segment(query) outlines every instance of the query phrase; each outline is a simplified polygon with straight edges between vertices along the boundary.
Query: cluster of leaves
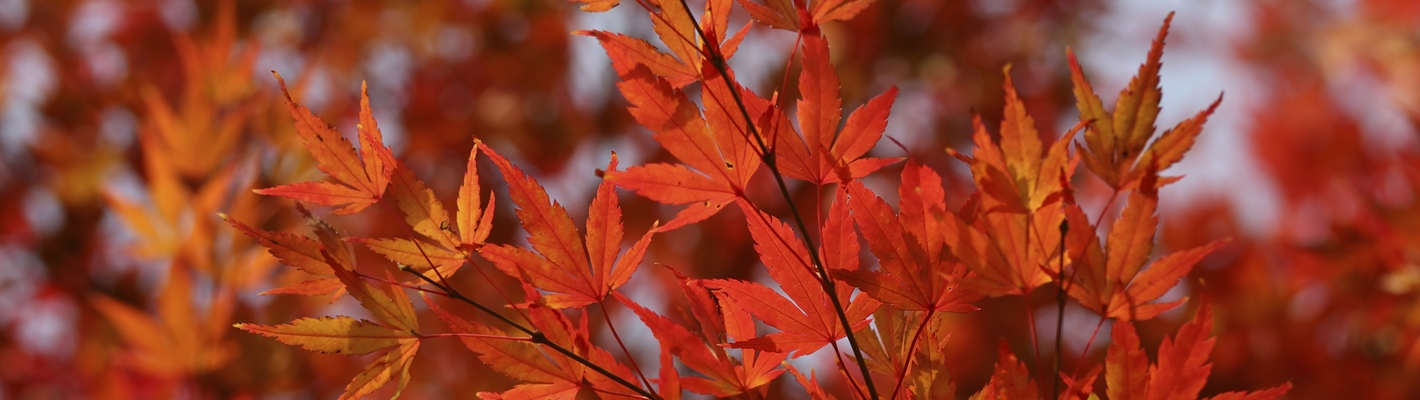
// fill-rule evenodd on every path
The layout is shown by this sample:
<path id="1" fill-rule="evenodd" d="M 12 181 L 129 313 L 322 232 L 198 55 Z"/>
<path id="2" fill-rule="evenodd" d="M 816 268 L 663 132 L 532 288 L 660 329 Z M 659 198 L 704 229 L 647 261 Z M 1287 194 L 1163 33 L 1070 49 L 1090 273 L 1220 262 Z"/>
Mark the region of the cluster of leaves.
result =
<path id="1" fill-rule="evenodd" d="M 484 398 L 575 398 L 580 394 L 677 399 L 686 391 L 721 397 L 759 397 L 786 371 L 816 398 L 832 397 L 817 381 L 784 361 L 829 349 L 851 398 L 952 398 L 956 392 L 943 349 L 952 332 L 947 315 L 973 312 L 982 298 L 1028 296 L 1041 288 L 1053 289 L 1061 309 L 1071 300 L 1115 323 L 1105 363 L 1083 373 L 1063 373 L 1058 366 L 1033 373 L 1003 344 L 992 380 L 972 398 L 1090 398 L 1103 368 L 1108 398 L 1197 398 L 1210 372 L 1212 317 L 1207 299 L 1201 299 L 1192 321 L 1162 345 L 1151 365 L 1132 325 L 1177 307 L 1185 301 L 1156 302 L 1199 262 L 1226 242 L 1217 241 L 1165 256 L 1148 265 L 1158 228 L 1158 189 L 1179 179 L 1158 175 L 1186 154 L 1218 102 L 1155 138 L 1160 60 L 1168 19 L 1138 73 L 1108 111 L 1070 56 L 1081 122 L 1052 143 L 1045 142 L 1005 70 L 1005 113 L 996 136 L 976 117 L 972 155 L 951 152 L 969 167 L 977 191 L 955 210 L 947 206 L 941 175 L 913 159 L 865 157 L 882 138 L 897 90 L 874 97 L 843 120 L 839 83 L 820 24 L 852 18 L 872 1 L 738 2 L 760 24 L 797 33 L 795 53 L 802 64 L 794 124 L 780 95 L 764 97 L 740 85 L 728 63 L 745 38 L 748 26 L 729 36 L 730 0 L 711 0 L 697 22 L 685 2 L 640 1 L 668 53 L 641 39 L 604 31 L 576 32 L 597 39 L 610 56 L 630 112 L 679 163 L 652 163 L 621 169 L 613 152 L 581 229 L 537 181 L 482 141 L 471 150 L 453 216 L 430 188 L 385 146 L 366 94 L 362 94 L 357 150 L 332 127 L 286 94 L 286 106 L 309 153 L 331 180 L 278 186 L 257 192 L 335 208 L 336 215 L 357 214 L 378 204 L 403 217 L 409 234 L 392 238 L 346 237 L 298 205 L 315 237 L 258 229 L 231 218 L 227 221 L 308 278 L 267 293 L 354 297 L 376 321 L 346 317 L 303 318 L 281 325 L 236 324 L 243 329 L 316 352 L 361 355 L 384 351 L 350 382 L 342 398 L 360 398 L 396 380 L 396 397 L 409 379 L 409 367 L 424 340 L 455 336 L 492 369 L 525 382 L 501 393 L 479 393 Z M 733 204 L 743 214 L 760 260 L 777 287 L 736 279 L 694 279 L 671 268 L 691 310 L 678 320 L 658 314 L 618 291 L 637 271 L 654 236 L 704 221 Z M 477 168 L 479 152 L 498 168 L 529 244 L 489 243 L 495 197 L 484 203 Z M 500 293 L 511 311 L 501 312 L 463 294 L 447 278 L 482 259 L 520 283 L 522 295 Z M 617 186 L 662 204 L 687 206 L 666 224 L 655 224 L 623 252 L 624 230 Z M 1072 185 L 1079 160 L 1127 203 L 1109 230 L 1083 212 Z M 630 308 L 658 340 L 660 367 L 654 378 L 636 364 L 611 321 L 609 306 Z M 861 179 L 903 161 L 896 211 Z M 423 333 L 405 289 L 415 289 L 451 333 Z M 787 187 L 811 184 L 829 204 L 826 215 L 802 213 Z M 356 244 L 383 256 L 411 279 L 356 267 Z M 465 302 L 506 327 L 500 328 L 447 310 L 429 295 Z M 594 309 L 600 311 L 621 349 L 598 347 L 588 326 Z M 775 186 L 787 205 L 787 221 L 764 208 L 756 190 Z M 1291 385 L 1262 391 L 1224 393 L 1215 398 L 1276 399 Z M 605 11 L 615 1 L 586 1 L 585 11 Z M 686 88 L 698 84 L 699 103 Z M 757 321 L 775 330 L 761 334 Z M 1070 146 L 1081 129 L 1084 141 Z"/>
<path id="2" fill-rule="evenodd" d="M 300 2 L 47 0 L 0 2 L 0 110 L 0 375 L 0 398 L 168 398 L 335 397 L 374 358 L 321 354 L 231 328 L 234 321 L 274 325 L 307 316 L 362 315 L 354 296 L 252 296 L 259 292 L 313 280 L 304 290 L 344 289 L 339 277 L 286 268 L 258 242 L 228 226 L 217 214 L 269 231 L 311 234 L 286 198 L 250 195 L 252 190 L 323 177 L 298 133 L 269 70 L 282 70 L 293 96 L 356 142 L 361 80 L 366 78 L 387 144 L 447 205 L 455 202 L 474 132 L 543 183 L 581 221 L 598 183 L 587 170 L 605 166 L 607 149 L 619 150 L 623 166 L 679 162 L 639 126 L 611 81 L 617 77 L 597 41 L 566 32 L 647 15 L 631 2 L 591 17 L 559 0 L 450 2 Z M 1152 258 L 1232 238 L 1201 261 L 1162 300 L 1207 297 L 1217 329 L 1205 395 L 1295 382 L 1288 398 L 1417 398 L 1420 383 L 1420 147 L 1417 139 L 1420 81 L 1412 78 L 1420 53 L 1412 38 L 1420 9 L 1410 0 L 1223 2 L 1178 10 L 1163 87 L 1195 85 L 1235 88 L 1187 159 L 1164 173 L 1190 177 L 1160 190 Z M 909 149 L 914 163 L 939 172 L 946 202 L 955 212 L 978 186 L 943 146 L 971 154 L 973 107 L 992 132 L 1004 116 L 1001 65 L 1012 63 L 1018 94 L 1040 126 L 1064 128 L 1077 121 L 1069 61 L 1059 50 L 1074 45 L 1095 84 L 1125 85 L 1124 62 L 1148 49 L 1109 44 L 1105 38 L 1151 35 L 1161 11 L 1096 0 L 981 2 L 877 0 L 850 19 L 822 23 L 844 108 L 851 110 L 898 84 L 888 133 Z M 1111 322 L 1104 322 L 1094 346 L 1081 350 L 1097 317 L 1066 291 L 1063 348 L 1050 344 L 1060 289 L 1052 280 L 1030 294 L 970 300 L 978 312 L 937 314 L 916 347 L 951 339 L 912 362 L 933 364 L 964 398 L 989 382 L 1001 354 L 991 343 L 1002 337 L 1047 393 L 1055 356 L 1065 372 L 1104 365 Z M 697 223 L 656 233 L 645 258 L 674 268 L 641 268 L 618 292 L 696 332 L 699 327 L 674 272 L 693 277 L 756 280 L 773 287 L 738 205 Z M 743 85 L 776 101 L 803 98 L 801 53 L 789 47 L 806 17 L 761 0 L 760 17 L 732 56 Z M 520 382 L 474 359 L 457 340 L 422 340 L 404 397 L 455 398 L 479 391 L 504 391 Z M 611 320 L 589 319 L 592 342 L 613 350 L 616 327 L 641 365 L 656 365 L 659 349 L 632 309 L 609 300 Z M 482 304 L 504 304 L 500 291 L 521 293 L 521 282 L 500 272 L 476 273 L 496 266 L 478 257 L 448 281 Z M 1124 206 L 1101 210 L 1114 189 L 1094 172 L 1080 171 L 1068 182 L 1105 242 Z M 409 225 L 395 213 L 359 212 L 329 220 L 349 237 L 407 238 Z M 620 190 L 628 248 L 657 220 L 671 221 L 677 208 Z M 484 173 L 483 188 L 499 193 L 486 242 L 526 244 L 497 173 Z M 1195 300 L 1153 319 L 1130 322 L 1150 356 L 1199 308 Z M 851 390 L 827 349 L 792 363 L 840 398 Z M 747 187 L 758 208 L 797 227 L 762 165 Z M 909 343 L 922 314 L 904 311 L 912 320 L 870 315 L 879 338 Z M 861 180 L 897 209 L 903 160 Z M 787 180 L 795 206 L 824 210 L 838 196 L 796 179 Z M 1162 120 L 1187 118 L 1186 109 L 1209 104 L 1194 90 L 1171 91 Z M 509 326 L 436 294 L 441 309 L 512 332 Z M 382 256 L 353 241 L 363 274 L 384 277 Z M 787 373 L 761 388 L 766 397 L 791 397 L 801 389 Z M 644 20 L 615 29 L 628 36 L 654 39 L 654 28 Z M 424 328 L 444 333 L 436 315 L 414 301 Z M 862 251 L 862 270 L 884 272 L 878 256 Z M 729 13 L 734 28 L 754 16 L 741 4 Z M 703 81 L 680 86 L 700 108 Z M 879 158 L 903 156 L 887 144 L 864 154 Z M 686 378 L 702 377 L 673 356 L 671 361 Z M 872 338 L 860 340 L 865 358 L 875 358 Z M 897 375 L 871 370 L 880 387 Z M 1030 331 L 1047 344 L 1032 355 Z M 1106 379 L 1095 379 L 1094 391 L 1106 396 Z M 853 278 L 830 269 L 840 287 Z M 825 239 L 807 218 L 814 243 Z M 779 331 L 759 324 L 754 336 Z M 650 40 L 678 61 L 676 50 Z M 1043 133 L 1051 145 L 1062 129 Z M 512 308 L 490 307 L 519 320 Z M 485 172 L 496 166 L 479 154 Z"/>

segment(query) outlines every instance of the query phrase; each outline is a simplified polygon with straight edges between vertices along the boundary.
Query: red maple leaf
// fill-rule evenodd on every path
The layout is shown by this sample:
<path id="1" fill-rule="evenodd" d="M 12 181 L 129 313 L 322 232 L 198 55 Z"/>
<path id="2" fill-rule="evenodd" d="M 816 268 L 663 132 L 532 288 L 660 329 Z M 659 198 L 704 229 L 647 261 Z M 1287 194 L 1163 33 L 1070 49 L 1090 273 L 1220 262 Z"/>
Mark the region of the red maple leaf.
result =
<path id="1" fill-rule="evenodd" d="M 747 220 L 756 248 L 772 279 L 777 282 L 788 298 L 761 284 L 737 280 L 707 280 L 705 286 L 718 290 L 717 294 L 722 300 L 732 302 L 748 311 L 760 320 L 781 331 L 764 336 L 734 343 L 732 347 L 785 352 L 796 351 L 798 356 L 807 355 L 847 335 L 840 322 L 831 299 L 823 288 L 822 281 L 813 270 L 807 250 L 786 224 L 748 204 L 741 204 L 741 208 L 754 211 Z M 845 315 L 855 331 L 867 325 L 867 318 L 879 306 L 879 302 L 867 296 L 852 296 L 853 287 L 838 286 L 835 294 L 844 306 Z"/>
<path id="2" fill-rule="evenodd" d="M 1133 325 L 1127 321 L 1121 321 L 1114 326 L 1112 335 L 1113 339 L 1106 355 L 1106 377 L 1108 397 L 1112 400 L 1143 399 L 1154 400 L 1188 400 L 1195 399 L 1206 383 L 1212 366 L 1208 361 L 1216 339 L 1210 336 L 1213 327 L 1210 303 L 1204 298 L 1192 320 L 1182 326 L 1173 338 L 1165 338 L 1159 349 L 1157 363 L 1150 365 Z M 1277 387 L 1252 393 L 1232 392 L 1220 394 L 1212 399 L 1243 399 L 1256 400 L 1275 399 L 1285 394 L 1292 387 L 1290 382 Z"/>
<path id="3" fill-rule="evenodd" d="M 560 204 L 550 200 L 544 188 L 520 169 L 486 145 L 480 143 L 481 148 L 498 167 L 508 185 L 509 196 L 518 207 L 517 213 L 524 229 L 530 234 L 529 241 L 535 251 L 510 245 L 492 244 L 481 247 L 479 252 L 501 270 L 534 286 L 554 293 L 542 298 L 539 302 L 554 308 L 579 308 L 599 301 L 626 282 L 642 261 L 655 229 L 650 230 L 618 260 L 623 234 L 620 205 L 611 182 L 604 180 L 599 187 L 590 209 L 585 240 L 579 234 L 566 209 Z M 613 152 L 607 171 L 616 169 L 618 159 Z"/>
<path id="4" fill-rule="evenodd" d="M 967 267 L 953 257 L 945 246 L 941 214 L 947 213 L 943 206 L 945 193 L 939 176 L 929 168 L 910 159 L 902 172 L 902 182 L 899 188 L 900 210 L 897 214 L 880 198 L 856 179 L 846 185 L 847 198 L 840 193 L 839 201 L 851 204 L 853 218 L 867 240 L 871 251 L 878 259 L 881 271 L 851 270 L 833 270 L 834 276 L 862 290 L 874 298 L 904 310 L 942 312 L 969 312 L 978 309 L 968 304 L 981 296 L 960 286 L 959 280 L 967 275 Z M 826 235 L 843 236 L 843 232 L 829 230 Z"/>

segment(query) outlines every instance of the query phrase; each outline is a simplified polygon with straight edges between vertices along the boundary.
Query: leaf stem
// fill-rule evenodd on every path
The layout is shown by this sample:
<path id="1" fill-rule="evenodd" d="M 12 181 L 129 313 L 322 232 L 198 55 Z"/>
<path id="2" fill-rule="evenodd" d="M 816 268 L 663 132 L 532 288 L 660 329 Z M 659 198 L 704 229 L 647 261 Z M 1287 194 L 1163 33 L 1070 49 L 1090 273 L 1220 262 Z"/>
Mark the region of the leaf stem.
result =
<path id="1" fill-rule="evenodd" d="M 609 329 L 618 345 L 622 350 L 633 368 L 642 381 L 646 388 L 654 393 L 654 390 L 642 370 L 637 363 L 635 359 L 630 353 L 623 341 L 620 337 L 612 321 L 609 316 L 604 300 L 598 300 L 602 313 Z"/>
<path id="2" fill-rule="evenodd" d="M 1024 302 L 1025 300 L 1026 315 L 1035 357 L 1035 363 L 1037 374 L 1041 372 L 1041 359 L 1039 351 L 1039 347 L 1038 338 L 1033 309 L 1030 304 L 1028 295 L 1022 295 Z"/>
<path id="3" fill-rule="evenodd" d="M 1079 360 L 1085 360 L 1088 355 L 1089 350 L 1093 342 L 1096 338 L 1106 319 L 1102 315 L 1094 330 L 1086 344 L 1084 349 L 1081 354 Z M 1080 368 L 1083 366 L 1083 362 L 1078 362 L 1074 370 L 1071 375 L 1073 377 L 1079 375 Z M 1066 392 L 1072 392 L 1074 387 L 1075 382 L 1073 380 L 1070 385 L 1067 385 Z"/>
<path id="4" fill-rule="evenodd" d="M 439 295 L 447 297 L 450 296 L 448 294 L 440 291 L 431 290 L 426 288 L 376 277 L 357 271 L 352 271 L 360 278 L 372 281 L 375 281 L 412 290 Z"/>
<path id="5" fill-rule="evenodd" d="M 1054 373 L 1052 377 L 1053 385 L 1053 394 L 1052 398 L 1059 398 L 1060 390 L 1060 375 L 1062 359 L 1062 341 L 1063 323 L 1066 300 L 1066 282 L 1062 280 L 1058 280 L 1058 290 L 1056 295 L 1057 305 L 1057 316 L 1055 337 L 1054 362 Z M 1068 232 L 1068 222 L 1062 221 L 1060 228 L 1060 233 L 1061 237 L 1060 241 L 1059 264 L 1057 276 L 1063 276 L 1063 270 L 1065 258 L 1065 238 Z"/>
<path id="6" fill-rule="evenodd" d="M 446 287 L 453 287 L 448 282 L 446 278 L 432 260 L 424 249 L 418 235 L 414 232 L 413 227 L 407 224 L 401 224 L 409 236 L 410 243 L 413 243 L 421 255 L 430 266 L 430 271 L 432 271 Z M 514 303 L 510 297 L 473 261 L 472 254 L 466 253 L 465 256 L 466 261 L 470 266 L 474 267 L 489 285 L 509 304 Z M 395 211 L 388 203 L 382 201 L 381 204 L 389 212 L 399 217 L 400 213 Z M 528 316 L 523 313 L 521 309 L 514 307 L 514 310 L 525 320 L 531 320 Z M 425 278 L 424 273 L 415 271 L 409 268 L 409 271 L 418 275 L 422 278 Z M 492 314 L 503 317 L 499 314 L 489 311 Z M 510 322 L 510 325 L 517 326 L 519 325 Z M 408 267 L 401 265 L 401 270 Z M 507 318 L 500 318 L 507 322 Z M 446 298 L 450 295 L 445 293 Z M 426 281 L 430 279 L 424 279 Z"/>
<path id="7" fill-rule="evenodd" d="M 422 334 L 418 336 L 421 338 L 458 337 L 467 337 L 502 340 L 519 341 L 531 341 L 531 338 L 527 337 L 504 336 L 498 335 L 470 334 L 472 333 L 442 333 L 440 334 Z"/>
<path id="8" fill-rule="evenodd" d="M 1021 294 L 1025 304 L 1033 350 L 1035 358 L 1034 362 L 1037 374 L 1044 372 L 1041 363 L 1040 348 L 1038 338 L 1038 333 L 1035 324 L 1034 311 L 1029 298 L 1030 292 L 1027 291 Z M 1025 263 L 1032 263 L 1030 239 L 1033 228 L 1034 213 L 1026 213 L 1025 245 Z M 1037 233 L 1037 237 L 1042 236 Z"/>
<path id="9" fill-rule="evenodd" d="M 912 360 L 916 357 L 916 348 L 920 338 L 928 325 L 936 310 L 934 309 L 929 309 L 926 314 L 921 324 L 914 335 L 908 349 L 908 356 L 901 372 L 898 377 L 896 385 L 889 399 L 895 400 L 899 391 L 903 385 L 908 371 L 912 364 Z"/>
<path id="10" fill-rule="evenodd" d="M 1098 226 L 1103 224 L 1103 218 L 1106 214 L 1109 209 L 1116 200 L 1122 189 L 1115 189 L 1111 195 L 1111 196 L 1105 205 L 1101 210 L 1094 223 Z"/>
<path id="11" fill-rule="evenodd" d="M 725 81 L 730 93 L 745 121 L 747 129 L 747 136 L 753 137 L 761 152 L 762 161 L 770 171 L 776 182 L 781 194 L 784 198 L 809 251 L 810 258 L 820 275 L 820 283 L 833 305 L 858 364 L 871 399 L 878 400 L 879 396 L 872 382 L 871 375 L 843 306 L 837 295 L 833 281 L 821 260 L 802 216 L 794 202 L 782 174 L 777 167 L 774 155 L 764 142 L 764 138 L 758 133 L 753 123 L 754 119 L 748 111 L 739 91 L 728 72 L 726 62 L 718 48 L 718 43 L 711 43 L 693 19 L 693 13 L 685 0 L 678 0 L 680 4 L 696 26 L 696 31 L 706 49 L 713 49 L 708 52 L 708 60 Z"/>

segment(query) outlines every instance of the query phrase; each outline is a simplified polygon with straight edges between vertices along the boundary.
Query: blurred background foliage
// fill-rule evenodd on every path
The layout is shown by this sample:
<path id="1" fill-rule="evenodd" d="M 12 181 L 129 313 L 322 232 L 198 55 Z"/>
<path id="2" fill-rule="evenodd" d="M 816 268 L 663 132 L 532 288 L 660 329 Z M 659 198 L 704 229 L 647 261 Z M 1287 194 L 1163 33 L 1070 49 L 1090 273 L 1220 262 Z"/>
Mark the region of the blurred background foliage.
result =
<path id="1" fill-rule="evenodd" d="M 363 314 L 350 302 L 256 294 L 293 278 L 266 252 L 219 220 L 218 212 L 273 230 L 297 228 L 287 201 L 253 195 L 251 189 L 319 178 L 277 96 L 272 70 L 288 78 L 295 97 L 347 134 L 354 131 L 361 80 L 368 83 L 375 113 L 390 145 L 442 198 L 452 199 L 475 136 L 489 142 L 535 175 L 565 204 L 586 204 L 610 149 L 627 165 L 669 158 L 627 114 L 605 55 L 593 39 L 567 33 L 597 27 L 649 38 L 651 27 L 633 2 L 599 15 L 556 0 L 368 1 L 0 0 L 0 399 L 93 398 L 331 398 L 367 360 L 311 353 L 231 329 L 233 321 L 276 323 L 308 315 Z M 1103 1 L 1099 0 L 879 0 L 851 22 L 825 25 L 848 109 L 895 84 L 902 90 L 887 133 L 946 176 L 952 208 L 969 194 L 966 169 L 941 151 L 948 146 L 967 151 L 971 112 L 1000 121 L 1001 66 L 1012 63 L 1016 83 L 1041 127 L 1060 133 L 1076 119 L 1064 48 L 1073 47 L 1107 103 L 1137 67 L 1159 22 L 1170 9 L 1179 11 L 1165 56 L 1163 125 L 1172 124 L 1226 90 L 1226 99 L 1194 152 L 1171 173 L 1189 177 L 1164 191 L 1160 254 L 1232 236 L 1233 244 L 1206 259 L 1170 297 L 1205 295 L 1215 302 L 1219 338 L 1207 394 L 1295 383 L 1290 398 L 1415 398 L 1420 395 L 1420 152 L 1416 128 L 1420 97 L 1420 3 L 1404 0 Z M 990 377 L 997 338 L 1006 337 L 1019 355 L 1030 353 L 1025 308 L 1054 309 L 1053 292 L 981 302 L 985 311 L 955 317 L 948 369 L 962 393 L 972 393 Z M 757 256 L 735 210 L 657 238 L 649 258 L 695 277 L 755 278 Z M 451 341 L 429 343 L 415 362 L 410 398 L 464 398 L 479 390 L 504 390 L 512 385 Z M 745 84 L 763 95 L 797 96 L 796 79 L 783 80 L 794 36 L 756 26 L 733 63 Z M 1107 329 L 1080 360 L 1097 317 L 1073 306 L 1065 313 L 1065 368 L 1092 367 L 1102 358 Z M 679 307 L 662 288 L 672 277 L 662 268 L 647 268 L 625 290 L 663 312 Z M 334 222 L 356 236 L 398 236 L 403 226 L 392 213 L 366 213 Z M 627 194 L 628 230 L 638 232 L 674 211 Z M 1180 309 L 1138 326 L 1148 349 L 1192 312 Z M 492 243 L 523 241 L 508 204 L 499 206 Z M 1055 313 L 1035 312 L 1047 358 Z M 885 140 L 874 153 L 897 157 L 903 150 Z M 882 187 L 896 186 L 891 170 L 871 179 Z M 770 393 L 791 393 L 795 384 L 780 380 Z M 833 368 L 827 359 L 808 358 L 806 367 Z M 794 194 L 813 202 L 813 191 L 805 185 Z M 461 274 L 454 283 L 473 287 L 472 274 Z M 1098 212 L 1106 198 L 1082 198 Z M 614 321 L 638 325 L 626 312 Z M 736 8 L 735 27 L 749 18 Z M 1081 177 L 1079 187 L 1104 187 Z"/>

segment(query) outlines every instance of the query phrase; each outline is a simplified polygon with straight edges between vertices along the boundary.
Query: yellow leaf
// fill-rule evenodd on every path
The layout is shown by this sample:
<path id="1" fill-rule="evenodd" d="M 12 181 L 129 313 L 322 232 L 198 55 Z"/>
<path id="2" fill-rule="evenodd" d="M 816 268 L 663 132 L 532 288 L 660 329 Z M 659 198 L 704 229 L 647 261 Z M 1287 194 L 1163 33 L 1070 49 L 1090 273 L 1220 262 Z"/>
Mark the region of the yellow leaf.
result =
<path id="1" fill-rule="evenodd" d="M 358 399 L 370 394 L 387 384 L 395 378 L 399 378 L 395 393 L 391 398 L 398 398 L 411 377 L 409 370 L 412 361 L 420 346 L 420 342 L 416 340 L 404 342 L 396 349 L 391 350 L 367 366 L 365 370 L 354 378 L 346 387 L 346 392 L 338 399 Z"/>
<path id="2" fill-rule="evenodd" d="M 412 332 L 388 327 L 366 320 L 360 320 L 346 316 L 307 318 L 298 319 L 286 324 L 270 326 L 255 324 L 234 324 L 236 328 L 276 339 L 282 343 L 299 346 L 306 350 L 330 354 L 361 355 L 419 340 L 418 336 Z"/>
<path id="3" fill-rule="evenodd" d="M 364 279 L 357 275 L 355 271 L 337 270 L 336 274 L 352 297 L 354 297 L 384 325 L 413 333 L 418 327 L 414 309 L 411 302 L 401 288 L 395 288 L 392 295 L 375 288 Z"/>
<path id="4" fill-rule="evenodd" d="M 466 259 L 464 254 L 423 240 L 417 241 L 400 238 L 351 238 L 350 241 L 361 243 L 371 250 L 382 255 L 387 259 L 398 264 L 407 265 L 419 272 L 424 272 L 436 267 L 446 276 L 464 264 Z"/>

